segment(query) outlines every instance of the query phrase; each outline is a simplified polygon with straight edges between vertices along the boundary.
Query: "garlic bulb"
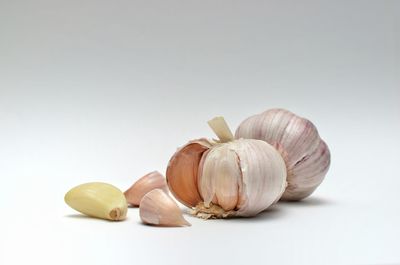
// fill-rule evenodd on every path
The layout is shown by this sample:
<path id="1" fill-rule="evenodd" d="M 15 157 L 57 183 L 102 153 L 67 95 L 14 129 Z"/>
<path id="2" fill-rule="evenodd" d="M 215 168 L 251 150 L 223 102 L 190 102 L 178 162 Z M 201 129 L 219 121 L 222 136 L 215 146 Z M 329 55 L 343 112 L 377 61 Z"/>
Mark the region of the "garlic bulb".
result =
<path id="1" fill-rule="evenodd" d="M 191 224 L 183 218 L 182 213 L 179 207 L 175 201 L 164 191 L 160 189 L 154 189 L 145 195 L 140 202 L 140 207 L 139 212 L 141 220 L 146 224 L 149 224 L 161 226 L 191 226 Z"/>
<path id="2" fill-rule="evenodd" d="M 124 192 L 124 194 L 128 203 L 134 206 L 139 206 L 140 201 L 145 194 L 154 189 L 158 188 L 162 189 L 168 193 L 168 190 L 165 177 L 157 171 L 154 171 L 149 173 L 142 177 L 132 185 L 129 189 Z"/>
<path id="3" fill-rule="evenodd" d="M 270 145 L 264 141 L 251 139 L 242 139 L 234 140 L 231 132 L 222 117 L 212 119 L 209 123 L 221 141 L 212 141 L 205 139 L 194 140 L 185 145 L 174 154 L 169 163 L 166 175 L 168 185 L 172 194 L 183 204 L 194 209 L 194 215 L 205 218 L 221 218 L 229 216 L 253 216 L 264 210 L 279 199 L 286 187 L 286 169 L 284 161 L 280 154 Z"/>
<path id="4" fill-rule="evenodd" d="M 260 114 L 252 116 L 242 122 L 236 131 L 235 138 L 247 138 L 264 140 L 275 147 L 279 151 L 286 162 L 287 170 L 287 177 L 288 185 L 282 197 L 283 200 L 300 200 L 310 195 L 320 184 L 324 178 L 329 168 L 330 162 L 330 152 L 325 142 L 321 139 L 315 126 L 308 120 L 283 109 L 271 109 Z"/>

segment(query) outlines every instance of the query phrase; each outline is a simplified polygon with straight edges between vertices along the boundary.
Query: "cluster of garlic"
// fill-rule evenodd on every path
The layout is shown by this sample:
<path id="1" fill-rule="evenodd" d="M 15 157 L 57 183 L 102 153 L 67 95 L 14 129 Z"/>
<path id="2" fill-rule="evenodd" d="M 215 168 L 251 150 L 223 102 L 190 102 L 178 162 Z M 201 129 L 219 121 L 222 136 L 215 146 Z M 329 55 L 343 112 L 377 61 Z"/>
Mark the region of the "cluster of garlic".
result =
<path id="1" fill-rule="evenodd" d="M 315 126 L 308 120 L 282 109 L 272 109 L 247 119 L 240 124 L 234 136 L 223 118 L 218 116 L 208 123 L 220 140 L 210 140 L 203 138 L 191 141 L 176 151 L 169 162 L 165 177 L 157 171 L 151 172 L 141 178 L 123 193 L 114 186 L 103 183 L 87 183 L 71 189 L 65 196 L 65 201 L 73 208 L 87 215 L 110 220 L 122 220 L 126 217 L 127 205 L 138 206 L 141 219 L 146 224 L 165 226 L 189 226 L 176 202 L 168 194 L 168 189 L 178 201 L 192 209 L 194 215 L 204 218 L 223 218 L 233 216 L 253 216 L 263 211 L 279 200 L 300 200 L 310 195 L 322 181 L 328 170 L 330 163 L 330 152 L 325 142 L 321 139 Z"/>
<path id="2" fill-rule="evenodd" d="M 178 205 L 168 194 L 168 190 L 165 178 L 161 173 L 155 171 L 147 174 L 134 183 L 130 188 L 123 193 L 117 188 L 110 184 L 99 182 L 86 183 L 75 187 L 66 193 L 65 198 L 65 202 L 72 208 L 88 216 L 115 221 L 120 221 L 126 219 L 128 204 L 134 207 L 140 206 L 140 216 L 143 222 L 147 224 L 163 226 L 190 226 L 190 223 L 185 220 Z"/>

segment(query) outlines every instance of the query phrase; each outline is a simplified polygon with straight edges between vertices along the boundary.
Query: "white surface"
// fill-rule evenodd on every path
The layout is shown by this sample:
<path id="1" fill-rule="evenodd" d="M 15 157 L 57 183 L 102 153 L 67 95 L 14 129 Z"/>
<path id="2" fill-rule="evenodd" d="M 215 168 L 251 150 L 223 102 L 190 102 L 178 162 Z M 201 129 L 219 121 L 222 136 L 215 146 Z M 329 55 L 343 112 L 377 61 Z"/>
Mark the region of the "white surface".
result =
<path id="1" fill-rule="evenodd" d="M 245 264 L 400 264 L 399 148 L 400 112 L 399 1 L 292 1 L 112 1 L 4 1 L 0 2 L 0 171 L 1 183 L 0 264 Z M 249 115 L 277 106 L 289 109 L 312 120 L 331 149 L 332 165 L 325 181 L 311 197 L 300 203 L 282 203 L 255 218 L 205 221 L 187 216 L 192 225 L 188 228 L 158 228 L 141 225 L 137 209 L 130 209 L 127 221 L 115 223 L 82 217 L 62 202 L 65 191 L 78 184 L 94 180 L 110 182 L 124 189 L 150 170 L 164 171 L 168 160 L 177 147 L 194 138 L 213 136 L 205 121 L 216 115 L 224 115 L 233 129 Z"/>

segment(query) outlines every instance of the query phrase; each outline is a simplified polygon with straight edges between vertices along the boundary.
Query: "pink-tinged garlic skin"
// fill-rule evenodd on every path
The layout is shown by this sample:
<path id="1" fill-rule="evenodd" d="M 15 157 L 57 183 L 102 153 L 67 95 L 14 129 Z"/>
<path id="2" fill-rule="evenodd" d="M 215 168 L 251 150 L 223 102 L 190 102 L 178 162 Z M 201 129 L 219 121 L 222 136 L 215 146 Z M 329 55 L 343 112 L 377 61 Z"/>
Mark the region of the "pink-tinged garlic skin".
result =
<path id="1" fill-rule="evenodd" d="M 179 207 L 175 201 L 164 191 L 160 189 L 154 189 L 145 195 L 140 202 L 140 206 L 139 213 L 141 219 L 143 223 L 148 224 L 160 226 L 192 226 L 189 222 L 185 220 Z"/>
<path id="2" fill-rule="evenodd" d="M 277 149 L 285 160 L 288 174 L 287 179 L 288 185 L 281 199 L 284 200 L 300 200 L 309 196 L 322 182 L 330 166 L 330 152 L 325 142 L 321 139 L 315 126 L 308 120 L 298 116 L 289 111 L 282 109 L 271 109 L 260 114 L 252 116 L 241 123 L 237 129 L 235 134 L 235 138 L 239 138 L 258 139 L 266 141 Z"/>
<path id="3" fill-rule="evenodd" d="M 252 139 L 241 139 L 223 143 L 216 143 L 192 141 L 176 152 L 170 161 L 166 175 L 168 184 L 175 197 L 186 205 L 195 209 L 195 213 L 202 217 L 203 212 L 207 218 L 213 217 L 218 218 L 230 216 L 253 216 L 266 209 L 280 198 L 286 188 L 286 168 L 284 160 L 276 149 L 264 141 Z"/>
<path id="4" fill-rule="evenodd" d="M 251 141 L 242 139 L 244 145 L 248 145 L 250 148 L 238 148 L 236 151 L 240 160 L 240 165 L 243 177 L 243 198 L 238 208 L 238 215 L 245 216 L 253 216 L 266 209 L 280 199 L 285 190 L 287 183 L 287 173 L 285 163 L 281 155 L 269 144 L 263 141 L 255 140 Z M 239 143 L 239 140 L 234 141 Z"/>
<path id="5" fill-rule="evenodd" d="M 221 144 L 205 152 L 200 163 L 199 169 L 198 188 L 200 194 L 203 199 L 205 207 L 209 207 L 211 202 L 220 206 L 226 211 L 229 211 L 235 209 L 238 203 L 240 194 L 239 190 L 242 188 L 242 176 L 238 156 L 234 149 L 228 144 Z"/>
<path id="6" fill-rule="evenodd" d="M 211 202 L 223 208 L 226 212 L 233 211 L 232 215 L 241 216 L 253 216 L 266 209 L 281 197 L 286 187 L 286 170 L 285 163 L 280 154 L 270 145 L 264 141 L 249 139 L 240 139 L 234 141 L 218 145 L 203 155 L 202 162 L 200 166 L 199 179 L 198 185 L 200 193 L 204 201 L 204 205 L 208 206 Z"/>
<path id="7" fill-rule="evenodd" d="M 154 189 L 161 189 L 168 193 L 168 189 L 165 177 L 157 171 L 154 171 L 149 173 L 142 177 L 137 181 L 127 190 L 124 193 L 127 202 L 133 206 L 139 206 L 141 200 L 144 195 L 150 191 Z"/>
<path id="8" fill-rule="evenodd" d="M 198 191 L 197 183 L 198 173 L 198 169 L 203 153 L 207 151 L 211 147 L 211 143 L 206 139 L 197 139 L 199 140 L 194 140 L 185 145 L 181 148 L 177 150 L 170 160 L 166 172 L 167 182 L 169 189 L 177 200 L 188 207 L 193 207 L 202 201 L 202 199 Z"/>

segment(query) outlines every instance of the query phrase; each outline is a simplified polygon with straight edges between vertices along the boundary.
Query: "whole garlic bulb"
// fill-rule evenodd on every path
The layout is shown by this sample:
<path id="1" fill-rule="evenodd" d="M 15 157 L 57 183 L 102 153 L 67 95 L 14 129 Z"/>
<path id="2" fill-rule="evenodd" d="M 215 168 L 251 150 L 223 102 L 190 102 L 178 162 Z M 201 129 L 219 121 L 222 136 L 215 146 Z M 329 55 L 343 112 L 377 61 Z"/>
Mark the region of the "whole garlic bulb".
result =
<path id="1" fill-rule="evenodd" d="M 252 116 L 241 123 L 237 129 L 235 135 L 236 138 L 246 138 L 263 140 L 274 146 L 280 152 L 286 163 L 287 169 L 287 179 L 288 185 L 282 197 L 283 200 L 300 200 L 310 195 L 320 184 L 324 178 L 330 166 L 330 152 L 325 142 L 321 139 L 315 126 L 308 120 L 298 116 L 289 111 L 282 109 L 271 109 L 260 114 Z"/>
<path id="2" fill-rule="evenodd" d="M 229 216 L 253 216 L 264 210 L 279 199 L 283 193 L 286 186 L 286 168 L 283 158 L 273 147 L 264 141 L 251 139 L 242 139 L 234 140 L 233 136 L 222 117 L 213 119 L 209 123 L 221 141 L 210 141 L 206 139 L 200 139 L 192 141 L 182 147 L 174 154 L 169 163 L 166 174 L 168 185 L 172 194 L 183 204 L 194 209 L 196 215 L 205 218 L 221 218 Z"/>

